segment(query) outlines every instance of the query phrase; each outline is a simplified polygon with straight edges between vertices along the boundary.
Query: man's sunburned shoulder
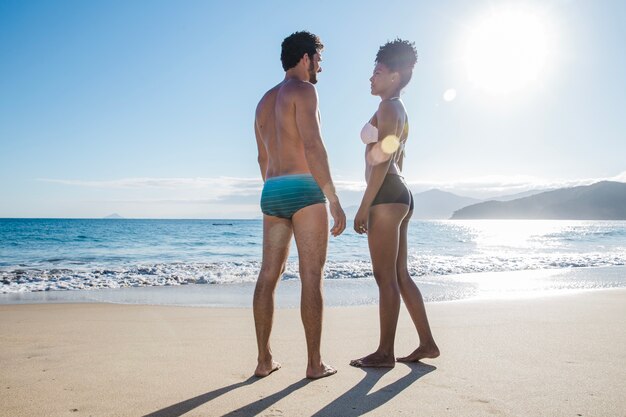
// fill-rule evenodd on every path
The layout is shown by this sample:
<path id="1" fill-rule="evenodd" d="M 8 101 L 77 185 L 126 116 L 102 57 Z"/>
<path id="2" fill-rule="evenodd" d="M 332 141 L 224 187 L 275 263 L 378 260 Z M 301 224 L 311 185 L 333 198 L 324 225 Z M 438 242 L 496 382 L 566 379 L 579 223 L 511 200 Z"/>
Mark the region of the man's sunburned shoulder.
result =
<path id="1" fill-rule="evenodd" d="M 273 105 L 271 104 L 275 99 L 278 93 L 281 85 L 280 84 L 273 87 L 264 94 L 259 101 L 256 108 L 256 112 L 257 118 L 261 112 L 262 113 L 267 105 Z"/>
<path id="2" fill-rule="evenodd" d="M 302 80 L 295 79 L 291 80 L 282 87 L 281 91 L 286 91 L 284 90 L 291 91 L 316 91 L 315 87 L 312 83 Z"/>
<path id="3" fill-rule="evenodd" d="M 260 100 L 256 108 L 256 114 L 257 118 L 263 114 L 269 109 L 268 106 L 273 107 L 272 103 L 280 94 L 282 102 L 284 100 L 291 101 L 297 101 L 302 99 L 309 100 L 317 97 L 317 92 L 315 87 L 311 82 L 300 80 L 288 80 L 290 81 L 278 84 L 266 92 Z"/>
<path id="4" fill-rule="evenodd" d="M 292 80 L 280 88 L 280 93 L 283 98 L 286 98 L 296 100 L 303 99 L 301 98 L 309 99 L 317 96 L 316 89 L 314 85 L 307 81 L 297 80 Z"/>
<path id="5" fill-rule="evenodd" d="M 266 92 L 261 98 L 259 102 L 259 104 L 260 104 L 266 101 L 275 97 L 278 92 L 279 92 L 282 85 L 278 84 L 267 91 Z"/>

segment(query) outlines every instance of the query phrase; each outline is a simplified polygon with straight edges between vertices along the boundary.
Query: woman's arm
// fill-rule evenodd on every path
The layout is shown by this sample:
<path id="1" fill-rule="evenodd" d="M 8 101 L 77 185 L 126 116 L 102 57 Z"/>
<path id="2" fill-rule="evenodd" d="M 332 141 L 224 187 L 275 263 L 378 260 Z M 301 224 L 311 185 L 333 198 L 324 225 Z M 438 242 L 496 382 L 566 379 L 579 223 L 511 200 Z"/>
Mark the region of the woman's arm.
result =
<path id="1" fill-rule="evenodd" d="M 381 187 L 393 158 L 393 152 L 384 154 L 383 150 L 388 146 L 383 146 L 383 140 L 394 141 L 394 138 L 386 139 L 390 136 L 395 137 L 396 135 L 398 123 L 400 118 L 396 108 L 392 102 L 386 101 L 382 101 L 377 112 L 378 136 L 378 143 L 372 148 L 370 152 L 380 152 L 383 156 L 382 161 L 372 166 L 366 189 L 359 209 L 355 217 L 354 228 L 357 233 L 363 233 L 367 232 L 367 224 L 369 209 L 377 194 Z"/>

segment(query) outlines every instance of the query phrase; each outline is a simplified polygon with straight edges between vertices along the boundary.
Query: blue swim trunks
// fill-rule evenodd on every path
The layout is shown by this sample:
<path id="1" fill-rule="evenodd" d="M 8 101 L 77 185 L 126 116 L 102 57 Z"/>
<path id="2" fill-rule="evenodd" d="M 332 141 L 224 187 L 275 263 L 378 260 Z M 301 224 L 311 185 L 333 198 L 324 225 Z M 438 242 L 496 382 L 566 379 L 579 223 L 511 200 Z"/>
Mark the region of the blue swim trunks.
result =
<path id="1" fill-rule="evenodd" d="M 264 185 L 261 197 L 261 206 L 262 212 L 266 215 L 289 219 L 299 210 L 310 205 L 326 202 L 326 198 L 311 174 L 294 174 L 268 178 Z"/>

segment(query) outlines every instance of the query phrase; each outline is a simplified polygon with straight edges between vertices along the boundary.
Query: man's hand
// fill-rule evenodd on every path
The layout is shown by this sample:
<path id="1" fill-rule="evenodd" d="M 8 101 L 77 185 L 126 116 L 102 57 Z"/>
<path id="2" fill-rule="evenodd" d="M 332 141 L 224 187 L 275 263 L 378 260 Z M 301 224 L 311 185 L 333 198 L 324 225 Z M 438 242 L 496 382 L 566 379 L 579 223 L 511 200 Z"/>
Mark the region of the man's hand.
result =
<path id="1" fill-rule="evenodd" d="M 340 204 L 338 199 L 333 200 L 335 201 L 330 201 L 329 206 L 331 215 L 333 218 L 333 226 L 329 232 L 335 237 L 339 236 L 345 229 L 346 225 L 346 217 L 344 212 Z"/>

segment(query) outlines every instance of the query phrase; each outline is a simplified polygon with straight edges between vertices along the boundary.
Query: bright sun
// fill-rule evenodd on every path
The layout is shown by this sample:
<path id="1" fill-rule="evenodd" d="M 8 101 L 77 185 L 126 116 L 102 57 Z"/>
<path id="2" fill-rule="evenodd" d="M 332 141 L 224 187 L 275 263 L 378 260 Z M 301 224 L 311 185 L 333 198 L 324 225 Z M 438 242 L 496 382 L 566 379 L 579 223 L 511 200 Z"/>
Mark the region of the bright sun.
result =
<path id="1" fill-rule="evenodd" d="M 546 31 L 544 24 L 538 15 L 523 10 L 504 10 L 500 12 L 493 12 L 476 24 L 467 41 L 465 59 L 469 79 L 475 85 L 492 93 L 501 94 L 521 89 L 537 79 L 544 67 L 548 51 Z"/>

